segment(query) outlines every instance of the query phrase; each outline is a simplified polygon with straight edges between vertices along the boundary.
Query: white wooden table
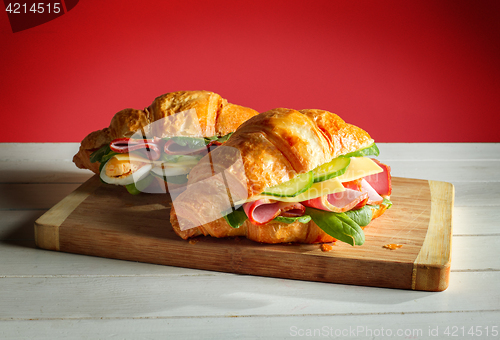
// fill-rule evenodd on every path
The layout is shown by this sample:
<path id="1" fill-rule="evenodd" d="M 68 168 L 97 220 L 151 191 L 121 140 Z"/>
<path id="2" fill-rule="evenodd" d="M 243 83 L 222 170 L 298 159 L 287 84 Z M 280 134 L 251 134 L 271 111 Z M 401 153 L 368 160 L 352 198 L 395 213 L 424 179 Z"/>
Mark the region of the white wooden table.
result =
<path id="1" fill-rule="evenodd" d="M 240 275 L 138 263 L 42 250 L 34 246 L 33 223 L 41 215 L 91 176 L 91 172 L 77 169 L 71 160 L 79 145 L 67 144 L 0 144 L 0 339 L 125 339 L 150 338 L 167 339 L 208 338 L 295 338 L 388 339 L 500 338 L 500 144 L 379 144 L 381 155 L 379 159 L 390 165 L 394 176 L 447 181 L 453 183 L 456 189 L 450 286 L 446 291 L 437 293 L 340 285 Z"/>

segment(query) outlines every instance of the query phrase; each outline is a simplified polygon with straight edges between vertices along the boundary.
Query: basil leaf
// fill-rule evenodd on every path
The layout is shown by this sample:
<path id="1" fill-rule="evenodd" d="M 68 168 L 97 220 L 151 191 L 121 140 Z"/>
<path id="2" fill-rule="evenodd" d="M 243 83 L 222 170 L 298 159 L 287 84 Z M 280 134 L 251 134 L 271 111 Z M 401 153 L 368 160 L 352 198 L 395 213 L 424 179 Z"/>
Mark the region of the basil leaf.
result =
<path id="1" fill-rule="evenodd" d="M 365 205 L 362 208 L 355 210 L 346 211 L 345 214 L 356 223 L 360 226 L 365 226 L 369 224 L 371 222 L 373 213 L 370 207 Z"/>
<path id="2" fill-rule="evenodd" d="M 358 150 L 344 155 L 346 157 L 355 157 L 374 156 L 378 156 L 379 154 L 379 150 L 375 143 L 370 146 L 363 149 Z"/>
<path id="3" fill-rule="evenodd" d="M 248 218 L 244 210 L 243 211 L 243 206 L 240 206 L 238 209 L 234 210 L 230 213 L 229 214 L 224 216 L 224 218 L 227 222 L 232 228 L 239 228 Z"/>
<path id="4" fill-rule="evenodd" d="M 274 221 L 281 222 L 285 223 L 290 224 L 296 221 L 300 222 L 301 223 L 307 223 L 311 220 L 311 216 L 307 215 L 303 215 L 303 216 L 296 217 L 292 217 L 278 216 L 275 218 L 274 217 Z"/>
<path id="5" fill-rule="evenodd" d="M 315 224 L 323 230 L 327 234 L 339 240 L 354 246 L 355 245 L 361 245 L 364 243 L 365 239 L 364 233 L 360 226 L 344 213 L 337 213 L 329 212 L 307 207 L 306 210 L 306 214 L 310 215 Z"/>

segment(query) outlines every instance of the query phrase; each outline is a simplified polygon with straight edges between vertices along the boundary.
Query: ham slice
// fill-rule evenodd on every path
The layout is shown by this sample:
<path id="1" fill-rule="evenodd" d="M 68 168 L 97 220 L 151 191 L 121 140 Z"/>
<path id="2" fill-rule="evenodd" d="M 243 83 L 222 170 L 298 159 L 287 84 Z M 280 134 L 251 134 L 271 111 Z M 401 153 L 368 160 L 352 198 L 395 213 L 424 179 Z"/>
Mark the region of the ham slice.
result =
<path id="1" fill-rule="evenodd" d="M 358 191 L 363 191 L 361 190 L 362 188 L 361 183 L 361 179 L 357 179 L 352 181 L 346 182 L 342 182 L 342 184 L 346 189 L 350 189 Z"/>
<path id="2" fill-rule="evenodd" d="M 341 192 L 330 194 L 313 199 L 301 202 L 306 206 L 322 210 L 336 212 L 344 212 L 352 209 L 357 206 L 368 198 L 368 193 L 346 188 L 346 190 Z"/>
<path id="3" fill-rule="evenodd" d="M 372 188 L 380 195 L 385 195 L 390 196 L 392 191 L 391 182 L 390 167 L 382 163 L 375 159 L 371 159 L 384 170 L 383 172 L 371 175 L 364 177 L 364 180 L 369 183 Z"/>
<path id="4" fill-rule="evenodd" d="M 383 201 L 383 197 L 379 195 L 375 189 L 364 179 L 363 178 L 361 182 L 362 190 L 362 191 L 368 193 L 368 199 L 366 203 L 366 204 L 373 205 L 377 205 L 382 203 Z"/>
<path id="5" fill-rule="evenodd" d="M 159 159 L 161 154 L 158 145 L 159 140 L 153 139 L 148 140 L 148 139 L 119 138 L 114 140 L 110 144 L 110 149 L 115 152 L 120 153 L 128 153 L 132 151 L 139 150 L 145 151 L 146 155 L 149 159 L 154 161 Z"/>
<path id="6" fill-rule="evenodd" d="M 319 197 L 299 203 L 279 202 L 274 202 L 268 199 L 263 199 L 247 203 L 243 207 L 248 217 L 253 224 L 260 225 L 267 223 L 279 215 L 295 217 L 302 216 L 305 212 L 305 206 L 327 211 L 335 212 L 339 213 L 363 207 L 365 204 L 374 205 L 380 204 L 384 201 L 382 195 L 390 195 L 391 191 L 391 186 L 390 167 L 373 159 L 383 170 L 382 172 L 349 182 L 342 183 L 346 190 L 341 192 L 334 193 Z"/>
<path id="7" fill-rule="evenodd" d="M 305 214 L 305 207 L 301 204 L 297 202 L 274 202 L 268 199 L 261 199 L 256 201 L 244 203 L 243 208 L 251 223 L 258 225 L 262 225 L 268 223 L 276 217 L 280 215 L 288 217 L 299 217 Z"/>

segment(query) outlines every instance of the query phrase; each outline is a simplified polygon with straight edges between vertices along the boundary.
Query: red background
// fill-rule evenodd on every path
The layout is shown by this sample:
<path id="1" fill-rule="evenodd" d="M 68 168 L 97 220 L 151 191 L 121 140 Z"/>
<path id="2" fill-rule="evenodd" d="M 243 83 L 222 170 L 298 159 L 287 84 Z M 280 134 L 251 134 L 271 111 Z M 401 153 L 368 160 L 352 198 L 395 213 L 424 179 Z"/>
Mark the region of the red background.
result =
<path id="1" fill-rule="evenodd" d="M 81 0 L 73 9 L 60 17 L 36 27 L 13 34 L 6 12 L 0 14 L 0 96 L 2 127 L 0 142 L 79 142 L 87 133 L 107 126 L 114 113 L 126 107 L 141 108 L 149 105 L 157 95 L 178 90 L 206 89 L 219 93 L 230 101 L 262 111 L 277 107 L 326 109 L 365 129 L 379 142 L 499 142 L 500 109 L 500 1 L 320 1 L 224 0 L 200 1 L 175 1 Z"/>

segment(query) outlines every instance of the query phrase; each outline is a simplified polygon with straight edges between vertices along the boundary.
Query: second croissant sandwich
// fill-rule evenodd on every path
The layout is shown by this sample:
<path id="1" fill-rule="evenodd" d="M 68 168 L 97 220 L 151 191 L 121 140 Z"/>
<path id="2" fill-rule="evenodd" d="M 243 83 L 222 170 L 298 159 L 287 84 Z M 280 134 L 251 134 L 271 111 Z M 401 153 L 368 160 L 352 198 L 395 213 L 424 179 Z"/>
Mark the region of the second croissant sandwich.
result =
<path id="1" fill-rule="evenodd" d="M 279 108 L 257 115 L 240 126 L 223 147 L 215 150 L 203 158 L 190 172 L 187 190 L 179 195 L 173 202 L 171 213 L 171 223 L 176 233 L 184 239 L 200 235 L 210 235 L 214 237 L 243 236 L 258 242 L 269 243 L 297 242 L 302 243 L 332 242 L 338 240 L 354 245 L 362 245 L 365 240 L 363 229 L 373 219 L 383 214 L 390 207 L 391 179 L 389 166 L 367 156 L 378 156 L 379 150 L 370 135 L 360 128 L 346 123 L 335 114 L 321 110 L 297 110 Z"/>
<path id="2" fill-rule="evenodd" d="M 167 182 L 169 188 L 180 186 L 187 182 L 187 175 L 190 170 L 207 151 L 210 146 L 223 144 L 239 125 L 251 117 L 259 114 L 255 110 L 230 103 L 218 94 L 208 91 L 179 91 L 165 94 L 156 98 L 151 105 L 143 110 L 125 109 L 115 114 L 108 127 L 91 133 L 83 139 L 79 150 L 72 160 L 80 168 L 93 170 L 106 183 L 126 186 L 128 191 L 135 194 L 145 190 L 151 183 L 153 179 L 158 179 L 164 191 Z"/>

